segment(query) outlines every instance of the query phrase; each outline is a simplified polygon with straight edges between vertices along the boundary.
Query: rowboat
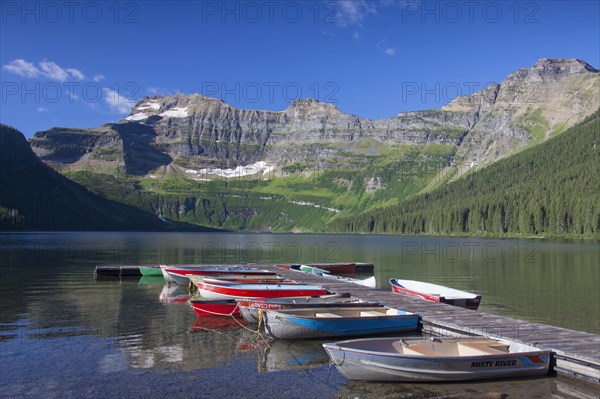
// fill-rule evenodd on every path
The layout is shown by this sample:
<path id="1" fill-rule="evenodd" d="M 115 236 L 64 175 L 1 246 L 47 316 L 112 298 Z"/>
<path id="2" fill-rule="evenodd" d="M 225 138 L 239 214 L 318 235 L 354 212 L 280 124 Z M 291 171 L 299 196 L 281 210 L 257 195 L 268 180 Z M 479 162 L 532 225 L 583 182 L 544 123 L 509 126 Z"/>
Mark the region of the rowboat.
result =
<path id="1" fill-rule="evenodd" d="M 218 283 L 222 284 L 235 283 L 252 283 L 256 284 L 261 283 L 267 284 L 288 283 L 296 283 L 295 281 L 286 279 L 277 275 L 269 276 L 252 276 L 240 274 L 235 274 L 219 276 L 214 277 L 210 276 L 194 275 L 188 274 L 184 276 L 188 279 L 188 284 L 191 280 L 195 287 L 200 282 L 206 281 L 210 283 Z"/>
<path id="2" fill-rule="evenodd" d="M 348 282 L 360 285 L 369 287 L 374 288 L 376 287 L 376 280 L 374 276 L 363 280 L 351 278 L 349 277 L 339 276 L 332 274 L 327 270 L 307 265 L 291 265 L 289 270 L 292 270 L 312 274 L 338 281 Z"/>
<path id="3" fill-rule="evenodd" d="M 195 276 L 194 281 L 197 282 L 201 280 L 209 283 L 220 284 L 230 284 L 234 283 L 245 284 L 301 284 L 294 280 L 287 279 L 283 278 L 263 279 L 252 276 L 226 276 L 222 277 L 220 276 L 215 278 L 211 277 L 201 277 Z"/>
<path id="4" fill-rule="evenodd" d="M 265 310 L 264 315 L 265 327 L 267 334 L 274 338 L 283 339 L 296 339 L 351 336 L 382 334 L 417 330 L 418 326 L 419 315 L 396 309 L 385 307 L 353 307 L 351 308 L 331 308 L 323 309 L 313 308 L 299 309 Z"/>
<path id="5" fill-rule="evenodd" d="M 161 276 L 162 274 L 160 267 L 145 267 L 139 266 L 139 270 L 143 277 L 144 276 Z"/>
<path id="6" fill-rule="evenodd" d="M 197 286 L 200 294 L 203 298 L 211 300 L 220 299 L 253 298 L 299 297 L 326 295 L 328 291 L 319 286 L 300 284 L 255 284 L 233 283 L 211 283 L 204 281 L 198 281 Z"/>
<path id="7" fill-rule="evenodd" d="M 340 372 L 349 379 L 367 381 L 460 381 L 544 375 L 548 373 L 549 368 L 550 352 L 526 345 L 490 339 L 469 337 L 461 338 L 428 339 L 424 338 L 367 338 L 322 344 Z"/>
<path id="8" fill-rule="evenodd" d="M 165 281 L 171 284 L 182 285 L 187 285 L 189 284 L 189 280 L 187 276 L 187 275 L 168 271 L 164 269 L 160 269 L 163 275 Z"/>
<path id="9" fill-rule="evenodd" d="M 341 294 L 336 294 L 317 297 L 291 298 L 253 299 L 236 299 L 239 306 L 242 317 L 247 321 L 251 323 L 259 323 L 259 310 L 299 309 L 300 308 L 317 308 L 321 309 L 326 308 L 361 307 L 378 307 L 380 303 L 361 301 L 348 295 L 344 296 Z"/>
<path id="10" fill-rule="evenodd" d="M 240 310 L 235 300 L 191 300 L 189 302 L 197 316 L 201 317 L 214 316 L 240 316 Z"/>
<path id="11" fill-rule="evenodd" d="M 390 279 L 390 284 L 393 292 L 415 297 L 419 297 L 426 300 L 448 304 L 474 310 L 478 308 L 481 300 L 481 296 L 476 294 L 430 283 L 412 280 Z"/>
<path id="12" fill-rule="evenodd" d="M 318 268 L 336 274 L 355 274 L 356 267 L 356 263 L 315 263 L 313 264 L 307 264 L 307 266 L 317 267 Z M 294 268 L 300 266 L 300 264 L 290 264 L 286 265 L 277 265 L 277 267 L 282 269 L 289 270 Z"/>
<path id="13" fill-rule="evenodd" d="M 308 264 L 308 266 L 319 267 L 317 268 L 323 269 L 335 274 L 355 274 L 356 268 L 356 263 L 315 263 L 313 264 Z"/>
<path id="14" fill-rule="evenodd" d="M 250 277 L 265 279 L 278 278 L 280 277 L 274 272 L 249 268 L 233 266 L 231 267 L 211 266 L 201 267 L 186 267 L 180 266 L 176 267 L 166 266 L 162 265 L 160 268 L 164 278 L 167 282 L 182 285 L 187 285 L 189 282 L 187 275 L 209 276 L 212 277 L 231 276 Z"/>
<path id="15" fill-rule="evenodd" d="M 259 278 L 264 278 L 267 276 L 278 277 L 275 272 L 245 267 L 235 266 L 169 266 L 161 265 L 160 268 L 164 277 L 167 282 L 183 285 L 189 284 L 185 275 L 191 275 L 214 276 L 234 275 L 257 276 L 262 276 Z"/>

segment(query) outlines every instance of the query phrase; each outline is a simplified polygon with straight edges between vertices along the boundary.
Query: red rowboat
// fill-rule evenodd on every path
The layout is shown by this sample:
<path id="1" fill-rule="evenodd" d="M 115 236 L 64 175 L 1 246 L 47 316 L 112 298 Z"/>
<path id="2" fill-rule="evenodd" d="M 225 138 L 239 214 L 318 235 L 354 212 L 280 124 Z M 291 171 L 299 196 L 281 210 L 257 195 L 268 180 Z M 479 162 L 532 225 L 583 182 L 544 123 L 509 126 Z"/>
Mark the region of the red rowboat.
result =
<path id="1" fill-rule="evenodd" d="M 197 284 L 200 295 L 204 298 L 210 300 L 244 298 L 263 298 L 313 296 L 326 295 L 328 291 L 319 286 L 299 284 L 245 284 L 241 283 L 229 284 L 230 283 L 222 284 L 210 283 L 200 280 Z"/>
<path id="2" fill-rule="evenodd" d="M 220 277 L 216 278 L 207 277 L 202 280 L 208 283 L 219 284 L 298 284 L 298 282 L 294 280 L 284 279 L 286 278 L 278 279 L 242 278 Z"/>
<path id="3" fill-rule="evenodd" d="M 235 300 L 194 300 L 189 302 L 198 317 L 216 316 L 233 316 L 237 317 L 241 316 L 240 310 Z"/>
<path id="4" fill-rule="evenodd" d="M 478 308 L 482 297 L 479 295 L 435 284 L 412 280 L 408 280 L 390 279 L 390 284 L 393 292 L 416 297 L 435 302 L 438 302 L 474 310 Z"/>

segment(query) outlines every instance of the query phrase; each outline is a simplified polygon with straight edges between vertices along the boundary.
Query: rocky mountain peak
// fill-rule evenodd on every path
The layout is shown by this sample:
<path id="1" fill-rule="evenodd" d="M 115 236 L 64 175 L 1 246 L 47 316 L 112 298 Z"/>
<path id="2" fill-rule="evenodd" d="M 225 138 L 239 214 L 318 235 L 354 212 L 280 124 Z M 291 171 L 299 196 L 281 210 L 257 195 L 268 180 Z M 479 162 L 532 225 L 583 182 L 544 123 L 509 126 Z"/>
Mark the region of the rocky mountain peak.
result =
<path id="1" fill-rule="evenodd" d="M 290 113 L 299 114 L 343 114 L 335 105 L 331 103 L 323 102 L 317 100 L 313 98 L 306 98 L 302 99 L 293 100 L 290 105 L 284 112 Z"/>
<path id="2" fill-rule="evenodd" d="M 570 74 L 587 72 L 598 73 L 599 71 L 591 66 L 583 60 L 572 58 L 541 58 L 533 65 L 532 69 L 537 70 L 540 72 L 557 74 L 555 73 L 566 73 Z"/>

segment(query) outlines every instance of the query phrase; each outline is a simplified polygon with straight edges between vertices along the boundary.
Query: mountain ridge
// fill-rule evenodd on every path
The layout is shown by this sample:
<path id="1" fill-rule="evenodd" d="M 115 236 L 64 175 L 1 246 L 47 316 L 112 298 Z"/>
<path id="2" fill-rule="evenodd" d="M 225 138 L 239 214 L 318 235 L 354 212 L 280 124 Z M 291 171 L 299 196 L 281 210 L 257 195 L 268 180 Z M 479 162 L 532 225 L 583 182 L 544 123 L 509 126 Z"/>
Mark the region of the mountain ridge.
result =
<path id="1" fill-rule="evenodd" d="M 30 141 L 33 149 L 43 161 L 94 191 L 96 186 L 104 186 L 101 176 L 111 175 L 116 179 L 137 179 L 133 187 L 127 182 L 129 203 L 165 218 L 229 229 L 261 231 L 317 231 L 334 219 L 396 204 L 418 194 L 430 191 L 465 174 L 542 143 L 588 117 L 600 106 L 600 72 L 583 61 L 575 59 L 540 59 L 532 67 L 519 69 L 499 83 L 491 84 L 469 96 L 457 97 L 439 109 L 405 112 L 388 119 L 369 119 L 346 113 L 333 104 L 307 99 L 295 100 L 283 111 L 247 110 L 236 108 L 220 100 L 199 94 L 143 97 L 120 123 L 108 124 L 91 129 L 58 128 L 36 133 Z M 115 192 L 111 198 L 118 200 L 123 196 Z"/>

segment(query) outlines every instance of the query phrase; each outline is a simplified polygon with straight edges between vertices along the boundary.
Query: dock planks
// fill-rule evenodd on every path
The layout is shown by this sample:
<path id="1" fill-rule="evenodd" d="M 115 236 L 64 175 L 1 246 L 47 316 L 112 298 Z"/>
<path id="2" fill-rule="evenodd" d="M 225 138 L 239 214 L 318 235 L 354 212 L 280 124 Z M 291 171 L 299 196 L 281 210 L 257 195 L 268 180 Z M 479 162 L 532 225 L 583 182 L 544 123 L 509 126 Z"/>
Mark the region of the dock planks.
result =
<path id="1" fill-rule="evenodd" d="M 558 374 L 600 384 L 600 335 L 583 332 L 489 314 L 440 303 L 431 302 L 416 298 L 392 293 L 385 281 L 383 289 L 374 289 L 340 281 L 331 282 L 326 278 L 311 274 L 302 275 L 298 272 L 277 269 L 269 265 L 261 265 L 257 267 L 274 270 L 286 277 L 308 283 L 318 284 L 329 290 L 341 292 L 350 292 L 354 296 L 366 300 L 376 301 L 388 306 L 420 314 L 424 332 L 440 335 L 461 336 L 481 336 L 522 343 L 550 350 L 554 353 L 555 364 L 554 369 Z"/>

